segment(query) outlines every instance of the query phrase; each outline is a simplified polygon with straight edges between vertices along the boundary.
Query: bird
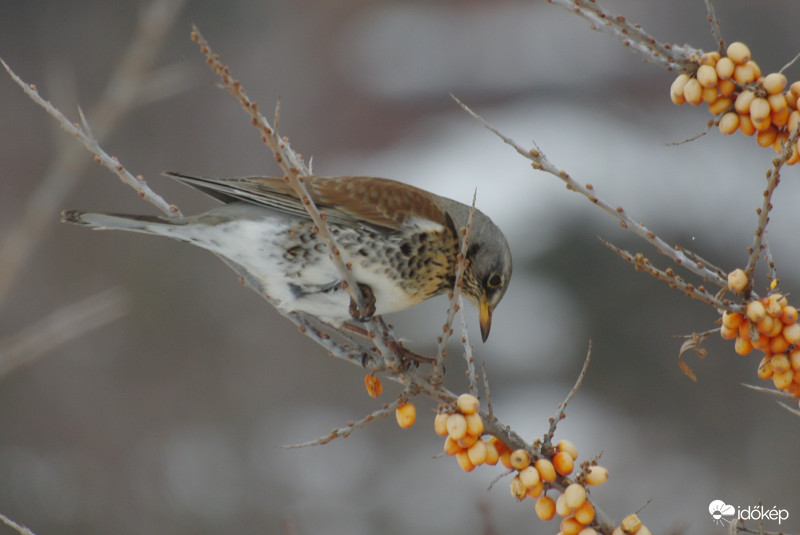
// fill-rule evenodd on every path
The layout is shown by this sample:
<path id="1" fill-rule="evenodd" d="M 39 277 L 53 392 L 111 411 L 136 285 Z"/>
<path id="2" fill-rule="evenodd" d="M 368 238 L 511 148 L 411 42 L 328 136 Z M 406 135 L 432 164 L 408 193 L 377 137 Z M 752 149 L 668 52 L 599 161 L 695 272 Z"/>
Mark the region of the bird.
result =
<path id="1" fill-rule="evenodd" d="M 64 210 L 61 215 L 62 221 L 103 230 L 122 230 L 168 237 L 206 249 L 237 264 L 255 278 L 277 307 L 285 313 L 300 312 L 310 314 L 337 328 L 353 318 L 356 310 L 339 273 L 300 198 L 283 177 L 210 178 L 165 171 L 166 175 L 223 203 L 203 213 L 184 217 L 167 217 Z M 458 257 L 472 208 L 459 202 L 395 180 L 364 176 L 323 177 L 312 175 L 303 178 L 308 194 L 325 217 L 329 229 L 368 302 L 368 311 L 355 319 L 366 321 L 374 314 L 386 314 L 408 309 L 430 298 L 453 290 Z M 493 312 L 506 292 L 512 272 L 511 249 L 502 231 L 484 214 L 475 208 L 460 291 L 477 309 L 482 340 L 489 336 Z"/>

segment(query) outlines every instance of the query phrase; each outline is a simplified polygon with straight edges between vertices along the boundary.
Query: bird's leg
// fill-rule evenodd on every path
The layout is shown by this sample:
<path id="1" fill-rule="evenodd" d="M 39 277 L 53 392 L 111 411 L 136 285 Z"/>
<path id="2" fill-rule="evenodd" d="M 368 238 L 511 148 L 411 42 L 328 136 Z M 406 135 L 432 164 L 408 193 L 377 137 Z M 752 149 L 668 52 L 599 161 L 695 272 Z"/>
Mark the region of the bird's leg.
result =
<path id="1" fill-rule="evenodd" d="M 353 319 L 360 322 L 365 322 L 370 320 L 376 311 L 376 299 L 370 286 L 358 282 L 358 286 L 364 298 L 364 309 L 363 314 L 359 310 L 356 303 L 352 298 L 350 299 L 349 312 Z"/>

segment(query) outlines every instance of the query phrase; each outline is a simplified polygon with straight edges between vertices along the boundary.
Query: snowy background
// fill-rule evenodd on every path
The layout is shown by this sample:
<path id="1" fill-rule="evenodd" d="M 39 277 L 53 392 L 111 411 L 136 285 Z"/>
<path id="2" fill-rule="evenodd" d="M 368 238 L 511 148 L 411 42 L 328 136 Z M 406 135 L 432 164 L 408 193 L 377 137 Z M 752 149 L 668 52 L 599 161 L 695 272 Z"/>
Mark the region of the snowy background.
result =
<path id="1" fill-rule="evenodd" d="M 727 270 L 744 264 L 772 152 L 739 135 L 723 139 L 716 131 L 692 143 L 668 146 L 704 130 L 708 112 L 669 103 L 670 73 L 647 63 L 581 19 L 543 1 L 299 1 L 187 1 L 171 30 L 155 65 L 184 73 L 180 94 L 138 106 L 103 145 L 187 214 L 210 208 L 213 201 L 157 175 L 165 169 L 218 177 L 279 172 L 234 99 L 220 90 L 188 35 L 192 21 L 265 111 L 281 98 L 281 129 L 322 175 L 358 174 L 392 177 L 468 203 L 477 187 L 477 205 L 507 232 L 515 262 L 511 288 L 495 315 L 491 338 L 474 349 L 489 370 L 496 414 L 530 440 L 540 436 L 577 375 L 590 338 L 595 348 L 589 374 L 556 435 L 575 442 L 583 459 L 601 452 L 612 479 L 592 494 L 596 504 L 617 521 L 652 500 L 639 515 L 653 532 L 723 533 L 710 522 L 707 506 L 715 498 L 741 507 L 758 503 L 790 509 L 785 531 L 800 531 L 798 418 L 778 407 L 772 397 L 742 388 L 741 382 L 758 383 L 755 354 L 739 358 L 731 343 L 712 338 L 707 359 L 688 358 L 700 381 L 688 381 L 676 364 L 681 335 L 715 327 L 716 313 L 628 266 L 598 242 L 597 235 L 668 266 L 654 251 L 550 176 L 532 172 L 530 165 L 464 113 L 447 95 L 450 91 L 523 146 L 535 140 L 553 162 L 671 242 L 693 249 Z M 538 521 L 531 501 L 515 503 L 504 479 L 487 492 L 498 467 L 463 474 L 451 458 L 436 458 L 442 442 L 432 431 L 431 403 L 419 399 L 417 426 L 403 432 L 389 418 L 324 447 L 286 450 L 279 446 L 315 438 L 377 407 L 364 391 L 362 370 L 326 356 L 207 252 L 148 236 L 92 232 L 57 222 L 60 208 L 156 213 L 87 155 L 76 186 L 48 219 L 47 232 L 0 306 L 0 345 L 58 308 L 113 287 L 125 296 L 128 314 L 0 377 L 0 511 L 41 535 L 188 533 L 406 534 L 485 533 L 484 521 L 499 533 L 556 533 L 558 524 Z M 0 10 L 0 56 L 71 117 L 95 103 L 132 35 L 143 1 L 4 1 Z M 73 142 L 2 73 L 0 82 L 0 236 L 17 223 L 59 148 Z M 797 34 L 800 6 L 795 0 L 762 2 L 717 1 L 724 37 L 747 42 L 764 72 L 776 71 L 800 51 Z M 663 41 L 714 49 L 701 0 L 603 1 Z M 774 202 L 769 239 L 784 291 L 797 295 L 799 169 L 787 169 Z M 388 318 L 416 351 L 431 352 L 446 306 L 441 298 Z M 458 392 L 465 387 L 455 346 L 447 384 Z M 473 340 L 479 340 L 475 310 L 469 308 Z M 800 79 L 800 66 L 787 71 L 790 80 Z M 386 384 L 385 401 L 398 391 Z"/>

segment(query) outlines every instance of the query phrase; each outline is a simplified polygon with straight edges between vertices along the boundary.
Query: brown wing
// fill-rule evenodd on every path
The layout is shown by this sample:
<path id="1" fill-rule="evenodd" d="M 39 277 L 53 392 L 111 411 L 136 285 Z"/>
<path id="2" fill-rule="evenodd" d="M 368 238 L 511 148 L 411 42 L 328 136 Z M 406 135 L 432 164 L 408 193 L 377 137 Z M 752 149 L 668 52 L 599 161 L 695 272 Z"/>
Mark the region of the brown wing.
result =
<path id="1" fill-rule="evenodd" d="M 317 206 L 326 212 L 329 220 L 353 225 L 364 224 L 379 227 L 388 230 L 397 230 L 414 219 L 425 219 L 444 226 L 448 225 L 446 214 L 437 202 L 438 197 L 421 189 L 392 180 L 372 177 L 307 177 L 305 183 L 309 193 Z M 243 201 L 261 205 L 303 217 L 308 215 L 299 199 L 290 187 L 281 177 L 252 177 L 221 179 L 189 176 L 171 172 L 166 174 L 223 202 Z"/>

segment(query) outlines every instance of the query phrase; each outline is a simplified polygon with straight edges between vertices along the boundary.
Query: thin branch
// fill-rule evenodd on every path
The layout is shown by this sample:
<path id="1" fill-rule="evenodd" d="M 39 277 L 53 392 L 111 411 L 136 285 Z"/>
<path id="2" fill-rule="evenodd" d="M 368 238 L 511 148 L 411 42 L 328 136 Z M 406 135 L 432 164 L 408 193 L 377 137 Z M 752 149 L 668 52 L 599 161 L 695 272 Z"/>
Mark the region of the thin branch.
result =
<path id="1" fill-rule="evenodd" d="M 47 316 L 28 326 L 21 331 L 0 341 L 0 377 L 1 377 L 22 366 L 29 364 L 55 348 L 88 332 L 96 329 L 120 318 L 127 312 L 127 300 L 119 289 L 113 288 L 55 310 Z"/>
<path id="2" fill-rule="evenodd" d="M 2 514 L 0 514 L 0 519 L 4 524 L 18 532 L 21 535 L 35 535 L 35 533 L 29 529 L 15 522 L 9 518 Z"/>
<path id="3" fill-rule="evenodd" d="M 475 368 L 475 359 L 472 350 L 472 345 L 469 340 L 466 319 L 466 315 L 464 311 L 462 296 L 459 296 L 458 302 L 460 322 L 461 332 L 461 342 L 464 349 L 464 359 L 466 363 L 466 375 L 468 379 L 470 393 L 477 396 L 477 376 Z"/>
<path id="4" fill-rule="evenodd" d="M 717 17 L 714 5 L 713 0 L 704 0 L 707 12 L 707 21 L 709 24 L 711 33 L 717 43 L 718 49 L 721 52 L 725 50 L 725 42 L 722 36 L 720 24 L 720 21 Z"/>
<path id="5" fill-rule="evenodd" d="M 285 445 L 281 448 L 290 449 L 301 448 L 313 446 L 325 445 L 338 438 L 348 437 L 354 430 L 366 427 L 370 423 L 380 418 L 384 418 L 389 415 L 401 405 L 407 401 L 406 397 L 401 396 L 392 402 L 383 406 L 379 409 L 372 412 L 363 418 L 357 421 L 349 421 L 345 426 L 334 429 L 327 435 L 314 440 L 302 443 Z"/>
<path id="6" fill-rule="evenodd" d="M 573 386 L 564 401 L 559 404 L 557 412 L 555 416 L 550 418 L 550 425 L 548 431 L 544 436 L 541 448 L 543 452 L 547 453 L 552 451 L 552 446 L 551 441 L 555 434 L 556 428 L 559 422 L 565 418 L 567 406 L 579 389 L 586 374 L 591 360 L 592 343 L 590 341 L 582 368 Z"/>

